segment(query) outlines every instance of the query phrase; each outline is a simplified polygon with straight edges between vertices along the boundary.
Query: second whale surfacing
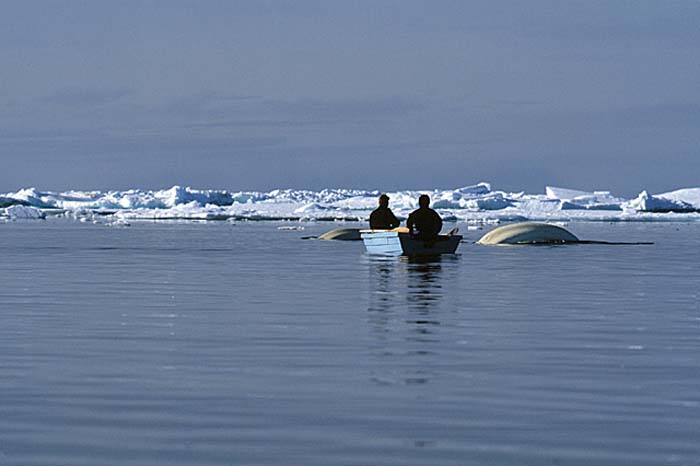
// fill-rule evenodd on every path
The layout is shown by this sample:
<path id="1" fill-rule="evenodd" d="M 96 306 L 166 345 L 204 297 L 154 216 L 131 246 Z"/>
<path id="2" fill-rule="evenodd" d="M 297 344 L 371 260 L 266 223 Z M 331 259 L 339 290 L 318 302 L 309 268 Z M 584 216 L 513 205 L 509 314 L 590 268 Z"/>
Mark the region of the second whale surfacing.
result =
<path id="1" fill-rule="evenodd" d="M 550 244 L 577 243 L 581 241 L 574 235 L 565 229 L 556 225 L 533 222 L 522 222 L 495 228 L 484 235 L 477 242 L 477 244 L 488 245 L 542 244 Z"/>
<path id="2" fill-rule="evenodd" d="M 320 235 L 317 239 L 322 240 L 329 240 L 352 241 L 357 241 L 361 240 L 360 231 L 358 228 L 337 228 L 339 229 L 334 229 Z"/>

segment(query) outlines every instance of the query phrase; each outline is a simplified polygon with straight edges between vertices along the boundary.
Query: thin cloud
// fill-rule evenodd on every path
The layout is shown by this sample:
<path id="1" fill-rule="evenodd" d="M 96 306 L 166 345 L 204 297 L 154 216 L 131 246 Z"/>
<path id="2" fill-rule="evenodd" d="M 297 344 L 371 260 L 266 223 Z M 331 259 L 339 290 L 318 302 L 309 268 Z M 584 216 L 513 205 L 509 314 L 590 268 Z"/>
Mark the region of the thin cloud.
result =
<path id="1" fill-rule="evenodd" d="M 340 117 L 344 119 L 352 119 L 372 117 L 381 117 L 402 116 L 415 113 L 425 109 L 426 105 L 419 100 L 402 97 L 385 97 L 374 99 L 326 99 L 272 100 L 262 102 L 260 107 L 268 111 L 314 118 L 326 118 L 330 116 Z"/>
<path id="2" fill-rule="evenodd" d="M 159 115 L 159 120 L 168 120 L 172 128 L 199 130 L 206 130 L 246 128 L 273 128 L 277 129 L 309 127 L 327 127 L 381 120 L 397 120 L 425 111 L 429 106 L 420 100 L 402 97 L 387 97 L 372 99 L 300 99 L 292 100 L 263 98 L 255 96 L 225 96 L 214 94 L 199 94 L 170 100 L 143 110 L 144 115 Z"/>
<path id="3" fill-rule="evenodd" d="M 53 93 L 44 97 L 42 101 L 49 104 L 87 106 L 96 106 L 113 103 L 124 99 L 132 94 L 132 91 L 127 89 L 108 89 L 104 90 L 98 89 L 65 89 Z"/>

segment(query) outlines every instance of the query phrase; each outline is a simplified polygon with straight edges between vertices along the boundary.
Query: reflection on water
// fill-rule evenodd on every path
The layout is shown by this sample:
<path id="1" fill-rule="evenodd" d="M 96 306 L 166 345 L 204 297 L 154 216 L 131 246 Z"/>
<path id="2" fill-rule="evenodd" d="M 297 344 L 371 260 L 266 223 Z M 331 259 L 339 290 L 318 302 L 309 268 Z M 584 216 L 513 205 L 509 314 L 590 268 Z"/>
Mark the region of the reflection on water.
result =
<path id="1" fill-rule="evenodd" d="M 442 275 L 441 258 L 438 256 L 434 258 L 405 258 L 404 262 L 407 264 L 408 278 L 406 297 L 408 308 L 412 310 L 417 311 L 417 315 L 429 316 L 430 308 L 436 304 L 442 296 Z M 440 323 L 419 319 L 414 322 L 420 324 Z"/>
<path id="2" fill-rule="evenodd" d="M 397 367 L 406 368 L 399 378 L 406 384 L 427 383 L 434 374 L 433 370 L 421 364 L 420 358 L 434 357 L 440 342 L 440 326 L 445 283 L 444 260 L 454 262 L 455 258 L 446 259 L 441 256 L 418 258 L 402 257 L 398 258 L 368 257 L 369 283 L 368 321 L 372 337 L 374 354 L 381 357 L 396 358 Z M 388 383 L 381 378 L 374 381 Z"/>
<path id="3" fill-rule="evenodd" d="M 443 276 L 442 258 L 439 256 L 426 258 L 409 258 L 405 257 L 395 258 L 369 257 L 370 292 L 369 312 L 392 312 L 396 306 L 415 311 L 424 311 L 426 316 L 441 299 L 443 292 Z"/>

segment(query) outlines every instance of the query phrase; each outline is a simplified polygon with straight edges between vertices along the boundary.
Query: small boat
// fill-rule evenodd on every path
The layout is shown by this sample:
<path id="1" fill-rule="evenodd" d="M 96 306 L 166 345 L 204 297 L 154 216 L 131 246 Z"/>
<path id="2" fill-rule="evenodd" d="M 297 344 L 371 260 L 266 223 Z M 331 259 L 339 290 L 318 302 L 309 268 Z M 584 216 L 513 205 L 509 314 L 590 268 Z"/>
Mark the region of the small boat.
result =
<path id="1" fill-rule="evenodd" d="M 445 235 L 439 235 L 434 239 L 428 240 L 420 239 L 409 233 L 408 228 L 397 228 L 393 230 L 360 230 L 360 235 L 369 254 L 397 256 L 401 255 L 408 256 L 431 256 L 445 254 L 454 254 L 459 244 L 462 239 L 462 235 L 457 235 L 457 228 Z"/>

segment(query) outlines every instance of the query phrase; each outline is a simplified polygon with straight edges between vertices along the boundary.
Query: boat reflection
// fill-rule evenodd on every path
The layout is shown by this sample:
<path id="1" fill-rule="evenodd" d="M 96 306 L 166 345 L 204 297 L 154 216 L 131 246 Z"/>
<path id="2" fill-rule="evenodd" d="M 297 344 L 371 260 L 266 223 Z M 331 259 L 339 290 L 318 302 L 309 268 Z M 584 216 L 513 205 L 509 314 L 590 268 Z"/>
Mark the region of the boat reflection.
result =
<path id="1" fill-rule="evenodd" d="M 420 312 L 425 310 L 427 316 L 431 307 L 439 302 L 442 296 L 442 290 L 441 275 L 442 271 L 441 260 L 441 256 L 430 257 L 401 258 L 408 266 L 407 268 L 408 274 L 406 298 L 408 308 Z"/>
<path id="2" fill-rule="evenodd" d="M 445 258 L 437 256 L 416 258 L 405 257 L 395 258 L 370 257 L 368 266 L 369 274 L 369 300 L 367 321 L 369 325 L 372 353 L 381 359 L 383 363 L 390 363 L 388 370 L 373 377 L 373 381 L 379 383 L 395 383 L 397 379 L 404 384 L 418 384 L 427 383 L 435 374 L 429 362 L 435 358 L 440 345 L 440 317 L 444 294 L 445 271 L 443 267 Z M 455 259 L 446 259 L 451 262 Z"/>
<path id="3" fill-rule="evenodd" d="M 441 256 L 413 258 L 408 257 L 392 258 L 369 258 L 370 289 L 369 312 L 390 312 L 399 307 L 403 309 L 428 311 L 438 303 L 442 296 L 442 260 Z"/>

